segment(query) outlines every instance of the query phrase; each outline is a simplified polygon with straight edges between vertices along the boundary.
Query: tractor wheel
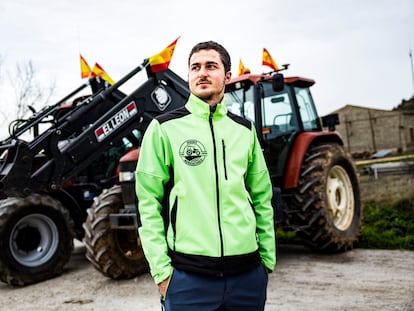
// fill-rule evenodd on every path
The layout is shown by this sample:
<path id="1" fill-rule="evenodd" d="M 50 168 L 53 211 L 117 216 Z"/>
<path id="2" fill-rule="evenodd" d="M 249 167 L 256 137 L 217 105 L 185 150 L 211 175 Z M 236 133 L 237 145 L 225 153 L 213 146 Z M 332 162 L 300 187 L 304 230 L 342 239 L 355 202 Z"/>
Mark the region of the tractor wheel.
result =
<path id="1" fill-rule="evenodd" d="M 73 241 L 74 237 L 73 228 L 73 222 L 68 213 L 61 203 L 46 195 L 33 194 L 24 198 L 11 197 L 0 201 L 0 280 L 11 285 L 22 286 L 46 280 L 62 273 L 64 266 L 69 260 L 74 247 Z"/>
<path id="2" fill-rule="evenodd" d="M 289 216 L 289 222 L 306 245 L 314 250 L 326 252 L 337 252 L 352 249 L 360 232 L 362 216 L 359 187 L 359 183 L 355 168 L 351 158 L 340 145 L 336 144 L 312 146 L 305 156 L 304 162 L 302 166 L 298 188 L 290 204 L 293 209 Z"/>
<path id="3" fill-rule="evenodd" d="M 85 234 L 83 241 L 86 247 L 86 257 L 95 267 L 99 271 L 103 273 L 104 275 L 113 279 L 129 279 L 149 271 L 148 266 L 144 256 L 140 241 L 137 235 L 137 230 L 112 229 L 110 225 L 110 214 L 119 212 L 123 207 L 121 191 L 121 187 L 117 185 L 108 190 L 104 190 L 95 200 L 91 207 L 87 211 L 87 218 L 84 224 Z"/>

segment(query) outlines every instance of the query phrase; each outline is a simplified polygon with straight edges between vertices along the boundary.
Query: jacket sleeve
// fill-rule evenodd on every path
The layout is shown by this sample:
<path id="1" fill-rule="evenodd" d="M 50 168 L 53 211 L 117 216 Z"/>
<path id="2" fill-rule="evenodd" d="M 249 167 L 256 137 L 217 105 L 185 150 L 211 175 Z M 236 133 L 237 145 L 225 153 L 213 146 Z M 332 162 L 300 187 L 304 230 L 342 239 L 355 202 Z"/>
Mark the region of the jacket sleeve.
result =
<path id="1" fill-rule="evenodd" d="M 136 192 L 138 200 L 138 208 L 141 225 L 138 229 L 138 233 L 142 244 L 143 250 L 150 267 L 151 274 L 156 284 L 166 279 L 171 274 L 171 261 L 168 255 L 168 249 L 167 245 L 163 219 L 161 215 L 164 192 L 164 187 L 169 179 L 169 174 L 168 145 L 166 137 L 162 135 L 162 131 L 157 120 L 152 120 L 143 138 L 135 175 L 136 185 Z"/>
<path id="2" fill-rule="evenodd" d="M 256 222 L 259 245 L 259 250 L 263 263 L 268 270 L 273 271 L 276 263 L 276 245 L 274 225 L 273 210 L 271 202 L 273 192 L 270 178 L 261 147 L 256 134 L 254 126 L 252 129 L 252 136 L 253 145 L 248 169 L 246 179 L 246 185 L 253 203 L 256 215 Z"/>

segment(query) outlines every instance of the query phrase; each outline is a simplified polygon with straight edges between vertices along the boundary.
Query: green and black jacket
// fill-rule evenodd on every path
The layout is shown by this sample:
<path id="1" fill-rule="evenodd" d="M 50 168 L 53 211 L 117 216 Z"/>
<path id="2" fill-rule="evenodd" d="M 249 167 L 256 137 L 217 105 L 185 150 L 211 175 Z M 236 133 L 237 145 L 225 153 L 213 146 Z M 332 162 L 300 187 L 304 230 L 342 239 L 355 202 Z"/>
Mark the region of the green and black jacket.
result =
<path id="1" fill-rule="evenodd" d="M 144 136 L 136 171 L 136 187 L 141 225 L 138 230 L 146 257 L 149 263 L 152 275 L 157 284 L 170 276 L 172 266 L 183 270 L 219 276 L 238 273 L 256 266 L 262 262 L 266 268 L 273 271 L 276 260 L 273 210 L 271 205 L 272 189 L 269 175 L 255 129 L 252 123 L 227 111 L 224 98 L 214 109 L 193 94 L 184 107 L 158 117 L 151 122 Z M 163 209 L 164 201 L 168 201 L 168 205 Z M 166 191 L 168 184 L 172 186 Z M 164 199 L 164 193 L 169 197 Z"/>

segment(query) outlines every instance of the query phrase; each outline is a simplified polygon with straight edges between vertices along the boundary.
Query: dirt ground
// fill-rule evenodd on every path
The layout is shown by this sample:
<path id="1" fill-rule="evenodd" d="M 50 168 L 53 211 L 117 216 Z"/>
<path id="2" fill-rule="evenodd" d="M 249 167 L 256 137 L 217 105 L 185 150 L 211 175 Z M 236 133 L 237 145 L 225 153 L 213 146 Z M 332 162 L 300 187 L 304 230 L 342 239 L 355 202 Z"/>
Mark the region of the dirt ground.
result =
<path id="1" fill-rule="evenodd" d="M 317 255 L 302 247 L 283 245 L 278 247 L 278 262 L 276 271 L 270 275 L 266 310 L 271 311 L 348 310 L 366 311 L 371 310 L 414 310 L 414 252 L 397 250 L 371 250 L 357 249 L 345 253 L 332 255 Z M 85 258 L 85 247 L 77 242 L 75 251 L 63 275 L 34 285 L 17 288 L 0 283 L 0 310 L 26 311 L 41 310 L 67 311 L 98 310 L 112 311 L 121 310 L 132 310 L 147 311 L 160 310 L 159 299 L 156 287 L 148 274 L 129 280 L 116 281 L 103 276 Z"/>

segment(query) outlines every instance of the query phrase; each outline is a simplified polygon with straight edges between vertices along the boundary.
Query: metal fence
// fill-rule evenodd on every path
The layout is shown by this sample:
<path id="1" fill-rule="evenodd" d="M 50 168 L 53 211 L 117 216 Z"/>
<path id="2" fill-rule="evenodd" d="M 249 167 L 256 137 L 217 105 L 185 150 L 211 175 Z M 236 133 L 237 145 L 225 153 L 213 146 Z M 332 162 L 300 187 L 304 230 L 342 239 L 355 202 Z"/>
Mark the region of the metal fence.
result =
<path id="1" fill-rule="evenodd" d="M 364 173 L 365 173 L 372 177 L 376 179 L 381 175 L 391 175 L 410 174 L 414 174 L 414 162 L 410 162 L 406 161 L 404 162 L 392 162 L 373 164 L 369 165 L 364 168 Z"/>

